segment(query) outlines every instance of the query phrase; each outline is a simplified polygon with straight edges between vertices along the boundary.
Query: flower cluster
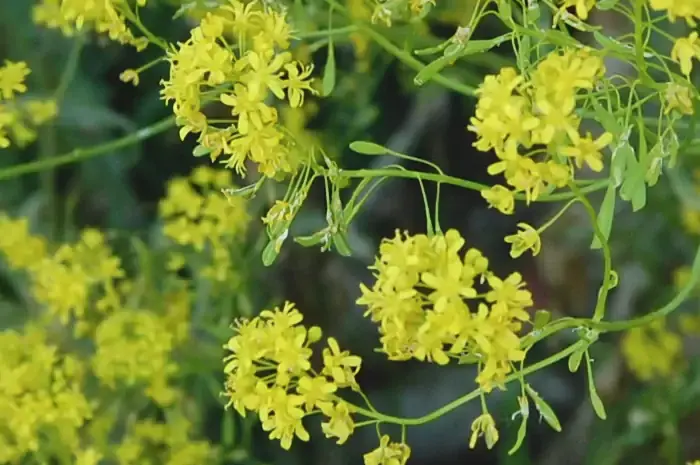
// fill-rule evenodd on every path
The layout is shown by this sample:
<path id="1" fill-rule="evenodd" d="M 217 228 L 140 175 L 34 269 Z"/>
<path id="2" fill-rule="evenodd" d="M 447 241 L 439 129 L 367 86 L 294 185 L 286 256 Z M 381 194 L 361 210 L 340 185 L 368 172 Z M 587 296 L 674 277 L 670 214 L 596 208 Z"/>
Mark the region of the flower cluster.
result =
<path id="1" fill-rule="evenodd" d="M 47 436 L 75 449 L 79 444 L 79 430 L 92 415 L 94 406 L 82 392 L 84 371 L 82 364 L 72 356 L 60 353 L 57 347 L 47 342 L 46 332 L 37 327 L 27 327 L 22 333 L 11 330 L 0 331 L 0 370 L 3 374 L 0 380 L 0 463 L 20 463 L 25 455 L 37 452 Z"/>
<path id="2" fill-rule="evenodd" d="M 465 241 L 455 229 L 433 236 L 400 234 L 397 230 L 396 237 L 382 241 L 374 267 L 376 281 L 371 289 L 362 284 L 362 296 L 357 303 L 368 307 L 366 314 L 379 325 L 383 350 L 391 360 L 407 360 L 413 358 L 443 365 L 452 360 L 478 362 L 480 368 L 477 381 L 487 393 L 495 386 L 500 386 L 515 362 L 522 361 L 524 357 L 518 333 L 530 317 L 526 309 L 533 304 L 530 292 L 526 290 L 520 274 L 514 273 L 502 280 L 489 271 L 487 259 L 477 249 L 470 249 L 461 254 Z M 476 288 L 483 283 L 486 288 L 481 292 Z"/>
<path id="3" fill-rule="evenodd" d="M 287 100 L 291 108 L 303 105 L 305 92 L 313 92 L 310 76 L 313 68 L 292 59 L 292 55 L 286 51 L 290 45 L 290 31 L 284 15 L 256 1 L 245 4 L 237 0 L 229 0 L 228 4 L 208 13 L 191 32 L 189 39 L 168 53 L 170 76 L 163 83 L 162 96 L 166 102 L 172 101 L 182 139 L 189 133 L 198 134 L 198 145 L 195 154 L 201 155 L 208 154 L 213 162 L 224 155 L 223 163 L 241 173 L 246 172 L 246 160 L 252 161 L 263 175 L 274 178 L 277 174 L 294 173 L 303 161 L 290 148 L 294 143 L 280 127 L 277 110 L 267 103 L 271 95 L 280 100 Z M 230 117 L 218 123 L 202 113 L 205 102 L 217 100 L 230 108 Z"/>
<path id="4" fill-rule="evenodd" d="M 42 0 L 34 6 L 33 17 L 36 23 L 51 29 L 58 29 L 67 36 L 72 36 L 85 29 L 93 30 L 97 33 L 107 35 L 110 39 L 120 43 L 132 45 L 138 50 L 144 49 L 148 44 L 148 39 L 144 37 L 135 37 L 126 23 L 126 14 L 133 14 L 128 0 Z M 138 7 L 146 6 L 146 0 L 131 1 Z"/>
<path id="5" fill-rule="evenodd" d="M 62 324 L 66 325 L 75 321 L 76 332 L 81 333 L 89 327 L 89 316 L 85 310 L 93 304 L 98 311 L 103 312 L 115 308 L 118 298 L 116 290 L 117 281 L 124 276 L 119 259 L 113 255 L 101 232 L 94 229 L 86 229 L 82 233 L 79 241 L 74 244 L 63 244 L 53 253 L 48 253 L 45 239 L 30 234 L 26 219 L 13 220 L 5 215 L 0 215 L 0 224 L 6 233 L 0 240 L 0 252 L 5 255 L 9 265 L 15 269 L 28 272 L 33 288 L 33 295 L 37 302 L 44 305 L 49 314 L 57 317 Z"/>
<path id="6" fill-rule="evenodd" d="M 203 275 L 219 282 L 231 282 L 234 271 L 232 266 L 231 247 L 241 241 L 247 231 L 250 219 L 244 198 L 237 196 L 225 197 L 221 191 L 232 186 L 231 171 L 213 169 L 206 166 L 200 166 L 192 171 L 188 178 L 182 177 L 173 178 L 168 184 L 166 196 L 160 202 L 160 214 L 165 223 L 163 229 L 165 236 L 181 246 L 193 248 L 196 252 L 209 254 L 209 264 L 201 270 Z M 170 267 L 178 270 L 187 262 L 183 253 L 172 253 Z"/>
<path id="7" fill-rule="evenodd" d="M 682 348 L 682 339 L 679 335 L 667 329 L 665 320 L 657 320 L 649 325 L 632 329 L 625 333 L 622 340 L 622 352 L 629 368 L 636 377 L 643 381 L 668 378 L 676 372 L 681 362 Z"/>
<path id="8" fill-rule="evenodd" d="M 130 387 L 140 384 L 148 386 L 145 391 L 146 395 L 162 405 L 170 405 L 175 399 L 176 392 L 169 384 L 169 379 L 177 369 L 170 356 L 174 347 L 173 334 L 168 330 L 162 317 L 153 312 L 139 311 L 123 309 L 111 314 L 99 324 L 95 332 L 94 340 L 96 348 L 92 361 L 93 370 L 96 377 L 108 388 L 115 389 L 119 381 Z"/>
<path id="9" fill-rule="evenodd" d="M 3 375 L 0 385 L 0 463 L 19 463 L 29 455 L 39 453 L 49 461 L 56 456 L 74 456 L 78 465 L 97 465 L 102 460 L 118 460 L 120 464 L 161 463 L 194 465 L 202 462 L 212 451 L 207 443 L 189 440 L 191 433 L 170 421 L 157 423 L 146 421 L 120 443 L 116 432 L 124 428 L 115 424 L 115 392 L 128 389 L 130 399 L 149 399 L 170 411 L 177 410 L 184 394 L 177 388 L 173 378 L 177 369 L 176 350 L 189 340 L 191 293 L 181 281 L 171 276 L 155 298 L 145 299 L 143 276 L 128 281 L 117 257 L 113 255 L 100 232 L 87 228 L 76 243 L 60 245 L 52 254 L 46 240 L 30 233 L 26 219 L 14 220 L 0 214 L 0 225 L 4 233 L 0 241 L 0 252 L 9 268 L 24 272 L 32 285 L 29 307 L 42 310 L 37 318 L 15 329 L 0 329 L 0 369 Z"/>
<path id="10" fill-rule="evenodd" d="M 49 121 L 57 115 L 57 107 L 55 101 L 51 100 L 28 99 L 20 103 L 17 99 L 17 95 L 24 93 L 28 90 L 24 80 L 31 72 L 25 62 L 12 62 L 6 60 L 0 68 L 0 148 L 6 148 L 10 146 L 10 137 L 21 147 L 35 140 L 37 134 L 33 128 Z"/>
<path id="11" fill-rule="evenodd" d="M 122 443 L 117 447 L 115 455 L 120 465 L 138 465 L 146 463 L 169 465 L 199 465 L 211 461 L 214 451 L 213 447 L 206 441 L 190 439 L 192 426 L 191 422 L 184 416 L 178 412 L 167 423 L 155 422 L 151 420 L 142 420 L 133 425 Z"/>
<path id="12" fill-rule="evenodd" d="M 355 378 L 362 362 L 360 358 L 340 349 L 336 339 L 328 338 L 327 347 L 322 351 L 323 367 L 319 374 L 311 367 L 312 345 L 322 338 L 320 327 L 305 328 L 302 324 L 303 316 L 292 303 L 286 302 L 283 307 L 262 311 L 258 317 L 237 320 L 234 328 L 236 333 L 225 347 L 232 353 L 225 358 L 226 392 L 229 402 L 242 416 L 248 411 L 255 411 L 261 420 L 263 429 L 270 432 L 270 439 L 279 439 L 283 448 L 289 449 L 295 436 L 304 441 L 309 440 L 309 434 L 302 423 L 303 417 L 319 412 L 326 417 L 321 426 L 326 437 L 337 438 L 337 444 L 343 444 L 354 431 L 355 426 L 350 405 L 335 395 L 338 390 L 344 388 L 360 390 Z"/>
<path id="13" fill-rule="evenodd" d="M 571 160 L 578 169 L 586 165 L 595 172 L 603 169 L 602 151 L 612 140 L 612 134 L 606 133 L 594 140 L 589 132 L 584 136 L 579 134 L 580 117 L 575 113 L 578 90 L 590 90 L 604 71 L 602 59 L 586 49 L 568 49 L 550 53 L 536 67 L 528 79 L 513 68 L 503 68 L 498 75 L 488 75 L 477 91 L 479 98 L 469 129 L 477 134 L 478 138 L 474 145 L 480 151 L 494 150 L 499 161 L 489 166 L 488 172 L 493 175 L 502 173 L 510 188 L 498 184 L 481 193 L 489 203 L 507 215 L 514 211 L 513 193 L 523 192 L 528 202 L 536 200 L 542 191 L 552 186 L 565 187 L 572 177 Z"/>

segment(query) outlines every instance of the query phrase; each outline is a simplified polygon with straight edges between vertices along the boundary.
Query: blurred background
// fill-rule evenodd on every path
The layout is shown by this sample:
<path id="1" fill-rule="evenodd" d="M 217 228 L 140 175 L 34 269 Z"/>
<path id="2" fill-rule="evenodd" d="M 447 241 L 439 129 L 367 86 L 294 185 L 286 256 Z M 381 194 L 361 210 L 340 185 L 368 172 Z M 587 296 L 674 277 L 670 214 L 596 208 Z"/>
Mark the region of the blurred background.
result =
<path id="1" fill-rule="evenodd" d="M 672 376 L 641 382 L 630 371 L 620 350 L 619 334 L 603 337 L 593 348 L 598 389 L 608 409 L 608 421 L 597 420 L 590 406 L 583 370 L 572 375 L 562 363 L 532 376 L 531 383 L 558 413 L 564 432 L 556 433 L 532 414 L 526 441 L 520 452 L 508 457 L 520 421 L 510 419 L 518 404 L 512 392 L 493 392 L 488 401 L 502 436 L 494 451 L 468 448 L 471 421 L 481 413 L 478 403 L 468 404 L 432 423 L 408 430 L 412 465 L 493 464 L 681 464 L 700 455 L 700 367 L 696 340 L 683 336 L 688 351 Z M 264 268 L 258 259 L 264 244 L 254 240 L 250 259 L 241 263 L 245 284 L 218 298 L 233 302 L 229 317 L 274 305 L 286 299 L 296 302 L 310 324 L 318 324 L 345 348 L 365 358 L 359 381 L 378 410 L 404 417 L 421 416 L 473 389 L 474 370 L 461 366 L 440 367 L 411 362 L 389 363 L 373 350 L 378 346 L 376 328 L 355 304 L 361 282 L 371 283 L 370 265 L 380 240 L 396 229 L 425 232 L 421 191 L 413 180 L 393 180 L 384 184 L 355 221 L 350 240 L 354 255 L 348 258 L 287 242 L 274 267 Z M 352 140 L 368 140 L 437 163 L 447 174 L 489 184 L 494 180 L 484 172 L 492 157 L 472 149 L 473 135 L 465 129 L 476 101 L 431 83 L 419 88 L 412 83 L 415 73 L 366 36 L 336 36 L 337 84 L 330 98 L 309 98 L 310 111 L 296 122 L 346 168 L 384 167 L 398 160 L 357 155 L 347 149 Z M 50 96 L 59 82 L 66 62 L 77 53 L 78 68 L 60 103 L 58 119 L 41 129 L 34 144 L 0 151 L 0 170 L 126 136 L 171 115 L 171 111 L 159 97 L 159 81 L 168 75 L 167 62 L 142 74 L 138 88 L 119 80 L 120 73 L 158 57 L 154 46 L 141 53 L 91 35 L 84 42 L 32 25 L 30 0 L 0 0 L 0 59 L 26 60 L 33 71 L 29 78 L 30 96 Z M 29 217 L 33 230 L 57 242 L 74 240 L 79 230 L 90 225 L 108 231 L 116 250 L 130 257 L 124 237 L 150 238 L 160 226 L 156 208 L 170 178 L 185 175 L 207 159 L 192 157 L 193 140 L 180 141 L 176 129 L 170 128 L 147 139 L 83 161 L 0 180 L 0 208 L 13 216 Z M 443 186 L 440 219 L 443 230 L 458 228 L 470 244 L 482 250 L 499 274 L 520 270 L 534 293 L 537 308 L 552 310 L 554 317 L 591 315 L 601 277 L 601 254 L 589 250 L 592 233 L 585 213 L 574 206 L 545 236 L 541 255 L 511 260 L 503 237 L 514 232 L 518 221 L 541 225 L 557 205 L 536 204 L 509 217 L 488 208 L 478 192 Z M 673 272 L 690 262 L 697 239 L 682 227 L 683 190 L 665 176 L 651 192 L 646 209 L 634 214 L 619 201 L 611 245 L 620 282 L 610 298 L 610 319 L 630 318 L 661 306 L 674 294 Z M 374 429 L 362 428 L 342 447 L 323 439 L 295 443 L 291 451 L 283 451 L 251 420 L 222 409 L 223 402 L 209 380 L 223 383 L 217 351 L 230 335 L 222 332 L 217 336 L 194 335 L 208 341 L 213 352 L 198 352 L 194 341 L 191 356 L 202 358 L 206 376 L 183 381 L 201 409 L 198 435 L 222 447 L 221 463 L 282 464 L 359 464 L 363 454 L 377 447 Z M 409 50 L 434 45 L 450 37 L 471 15 L 472 1 L 444 0 L 425 22 L 398 25 L 383 32 L 388 39 Z M 462 58 L 447 72 L 465 85 L 476 87 L 486 75 L 515 62 L 508 43 L 488 54 Z M 193 23 L 186 18 L 172 19 L 179 2 L 151 2 L 141 17 L 151 30 L 172 42 L 185 39 Z M 315 189 L 293 227 L 297 235 L 313 233 L 325 224 L 324 191 Z M 0 329 L 16 324 L 19 306 L 11 272 L 0 268 Z M 327 56 L 324 40 L 295 43 L 295 52 L 312 57 L 319 77 Z M 560 334 L 535 348 L 530 363 L 553 353 L 575 339 L 573 334 Z M 268 188 L 251 205 L 253 218 L 259 218 L 283 190 Z M 625 24 L 600 13 L 591 20 L 613 34 L 624 32 Z M 223 416 L 233 416 L 236 442 L 222 445 Z M 501 34 L 500 26 L 486 21 L 474 32 L 477 39 Z M 308 2 L 309 15 L 327 17 L 322 2 Z M 263 234 L 262 226 L 254 220 L 250 237 Z M 617 63 L 609 63 L 609 72 L 625 72 Z M 690 157 L 676 178 L 693 166 Z M 312 439 L 321 428 L 310 422 Z M 686 311 L 698 311 L 697 302 L 690 302 Z"/>

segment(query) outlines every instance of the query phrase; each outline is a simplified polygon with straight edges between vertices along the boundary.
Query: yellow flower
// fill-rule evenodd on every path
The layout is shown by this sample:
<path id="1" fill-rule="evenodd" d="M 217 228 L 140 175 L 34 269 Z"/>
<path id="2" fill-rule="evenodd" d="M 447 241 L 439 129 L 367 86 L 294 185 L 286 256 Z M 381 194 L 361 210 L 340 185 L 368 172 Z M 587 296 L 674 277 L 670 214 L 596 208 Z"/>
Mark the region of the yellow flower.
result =
<path id="1" fill-rule="evenodd" d="M 323 434 L 330 439 L 332 437 L 337 438 L 336 444 L 341 445 L 345 443 L 354 430 L 355 425 L 351 415 L 349 404 L 343 401 L 340 401 L 334 404 L 322 404 L 320 407 L 324 415 L 328 416 L 328 421 L 321 423 Z"/>
<path id="2" fill-rule="evenodd" d="M 512 214 L 514 211 L 515 203 L 515 199 L 512 191 L 505 187 L 500 185 L 494 185 L 489 188 L 481 190 L 481 195 L 488 203 L 490 207 L 494 207 L 504 214 Z"/>
<path id="3" fill-rule="evenodd" d="M 585 162 L 592 171 L 599 172 L 604 168 L 601 151 L 613 140 L 612 134 L 606 132 L 596 139 L 594 141 L 588 132 L 584 138 L 577 135 L 572 139 L 572 146 L 565 147 L 561 149 L 561 154 L 573 158 L 575 163 L 578 168 L 582 167 Z"/>
<path id="4" fill-rule="evenodd" d="M 585 21 L 588 17 L 589 13 L 593 8 L 595 4 L 595 0 L 564 0 L 561 9 L 563 10 L 573 6 L 575 9 L 575 13 L 578 18 Z"/>
<path id="5" fill-rule="evenodd" d="M 663 94 L 663 99 L 665 104 L 664 109 L 664 113 L 666 114 L 670 113 L 674 109 L 685 115 L 692 115 L 694 112 L 693 96 L 690 87 L 686 84 L 681 84 L 669 81 Z"/>
<path id="6" fill-rule="evenodd" d="M 304 398 L 306 411 L 310 412 L 316 407 L 325 403 L 328 403 L 331 399 L 330 395 L 337 391 L 338 387 L 334 383 L 330 382 L 324 377 L 313 377 L 306 375 L 299 379 L 297 388 L 297 392 Z"/>
<path id="7" fill-rule="evenodd" d="M 483 435 L 488 449 L 491 449 L 499 439 L 499 434 L 494 421 L 491 415 L 487 413 L 484 413 L 476 418 L 471 425 L 471 431 L 472 431 L 469 443 L 469 447 L 473 449 L 475 447 L 479 437 Z"/>
<path id="8" fill-rule="evenodd" d="M 357 383 L 354 376 L 359 372 L 361 364 L 361 358 L 357 356 L 352 355 L 347 351 L 341 351 L 337 342 L 334 338 L 328 338 L 328 348 L 323 350 L 323 374 L 331 378 L 336 386 L 358 388 Z"/>
<path id="9" fill-rule="evenodd" d="M 135 86 L 139 86 L 140 78 L 137 70 L 131 69 L 126 69 L 121 73 L 119 77 L 122 82 L 127 83 L 131 82 Z"/>
<path id="10" fill-rule="evenodd" d="M 6 59 L 0 70 L 0 98 L 8 100 L 13 99 L 16 93 L 21 93 L 26 92 L 27 88 L 24 82 L 26 76 L 31 74 L 26 62 L 12 62 Z"/>
<path id="11" fill-rule="evenodd" d="M 58 109 L 56 101 L 52 99 L 44 101 L 40 100 L 31 100 L 26 103 L 26 108 L 31 120 L 34 125 L 40 125 L 55 118 L 58 113 Z"/>
<path id="12" fill-rule="evenodd" d="M 693 68 L 692 59 L 696 59 L 700 58 L 700 40 L 697 32 L 692 32 L 688 37 L 682 38 L 678 38 L 675 42 L 671 52 L 671 58 L 680 64 L 681 71 L 684 75 L 689 76 Z"/>
<path id="13" fill-rule="evenodd" d="M 510 252 L 510 256 L 513 258 L 517 258 L 522 255 L 526 250 L 531 250 L 534 257 L 540 252 L 541 246 L 541 240 L 538 231 L 528 224 L 523 222 L 516 224 L 520 229 L 516 234 L 505 237 L 505 242 L 512 244 Z"/>
<path id="14" fill-rule="evenodd" d="M 380 444 L 378 448 L 364 455 L 363 457 L 365 465 L 405 465 L 410 457 L 411 450 L 405 443 L 393 443 L 388 435 L 383 435 L 380 440 Z"/>

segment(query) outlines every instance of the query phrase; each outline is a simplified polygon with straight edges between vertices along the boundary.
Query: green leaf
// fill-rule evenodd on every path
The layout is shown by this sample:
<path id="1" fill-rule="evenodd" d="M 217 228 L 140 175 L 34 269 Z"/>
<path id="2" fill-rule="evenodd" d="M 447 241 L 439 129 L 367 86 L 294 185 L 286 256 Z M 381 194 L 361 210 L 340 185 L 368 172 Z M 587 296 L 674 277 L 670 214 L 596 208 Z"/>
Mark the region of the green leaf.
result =
<path id="1" fill-rule="evenodd" d="M 498 0 L 498 17 L 506 24 L 512 24 L 512 13 L 511 0 Z"/>
<path id="2" fill-rule="evenodd" d="M 645 180 L 648 186 L 652 187 L 657 184 L 663 169 L 663 159 L 658 157 L 651 159 L 645 175 Z"/>
<path id="3" fill-rule="evenodd" d="M 543 328 L 551 319 L 551 313 L 546 310 L 537 310 L 535 314 L 534 321 L 534 329 L 537 330 Z"/>
<path id="4" fill-rule="evenodd" d="M 285 228 L 285 229 L 272 236 L 270 242 L 268 243 L 263 251 L 262 259 L 265 266 L 269 266 L 273 264 L 280 252 L 283 244 L 287 238 L 289 234 L 289 230 Z"/>
<path id="5" fill-rule="evenodd" d="M 324 229 L 315 233 L 311 235 L 294 237 L 294 241 L 304 247 L 311 247 L 319 244 L 323 242 L 328 235 L 328 230 Z"/>
<path id="6" fill-rule="evenodd" d="M 610 237 L 615 209 L 616 191 L 615 183 L 611 182 L 608 186 L 604 198 L 597 216 L 597 226 L 607 243 L 607 241 Z M 591 249 L 599 249 L 603 247 L 598 237 L 594 234 L 593 241 L 591 245 Z"/>
<path id="7" fill-rule="evenodd" d="M 623 200 L 631 202 L 633 211 L 637 211 L 643 208 L 646 203 L 646 185 L 645 181 L 646 171 L 642 165 L 634 157 L 627 160 L 627 169 L 625 173 L 625 178 L 620 191 L 620 196 Z"/>
<path id="8" fill-rule="evenodd" d="M 519 45 L 516 56 L 517 58 L 518 68 L 522 70 L 528 69 L 530 62 L 531 47 L 531 43 L 530 36 L 524 34 L 519 41 Z"/>
<path id="9" fill-rule="evenodd" d="M 541 15 L 541 9 L 540 11 L 539 1 L 534 1 L 530 2 L 527 2 L 527 7 L 525 13 L 525 25 L 536 26 L 536 24 L 539 20 Z"/>
<path id="10" fill-rule="evenodd" d="M 578 371 L 585 349 L 583 348 L 576 351 L 571 354 L 568 359 L 568 368 L 571 373 Z"/>
<path id="11" fill-rule="evenodd" d="M 352 251 L 349 245 L 346 235 L 344 231 L 340 231 L 332 236 L 333 243 L 337 252 L 341 255 L 347 257 L 352 255 Z"/>
<path id="12" fill-rule="evenodd" d="M 467 353 L 469 354 L 462 355 L 458 360 L 458 364 L 473 364 L 478 362 L 482 359 L 476 355 L 472 353 Z"/>
<path id="13" fill-rule="evenodd" d="M 609 51 L 614 52 L 625 55 L 629 55 L 633 53 L 631 48 L 628 47 L 624 44 L 597 31 L 593 31 L 593 35 L 596 40 L 604 49 Z"/>
<path id="14" fill-rule="evenodd" d="M 603 107 L 597 98 L 591 98 L 590 101 L 593 107 L 596 118 L 601 124 L 604 130 L 612 134 L 616 138 L 623 139 L 622 128 L 615 117 L 610 111 Z"/>
<path id="15" fill-rule="evenodd" d="M 263 250 L 262 257 L 263 264 L 266 266 L 271 266 L 274 262 L 279 254 L 276 249 L 274 241 L 270 241 Z"/>
<path id="16" fill-rule="evenodd" d="M 414 78 L 413 82 L 417 86 L 421 86 L 432 79 L 436 75 L 445 67 L 450 63 L 451 58 L 446 57 L 442 56 L 429 63 L 422 68 Z"/>
<path id="17" fill-rule="evenodd" d="M 334 48 L 333 40 L 329 38 L 328 53 L 327 58 L 322 79 L 322 92 L 323 96 L 329 96 L 332 92 L 335 86 L 336 82 L 336 68 Z"/>
<path id="18" fill-rule="evenodd" d="M 538 393 L 528 384 L 526 386 L 526 390 L 528 394 L 532 399 L 535 403 L 536 408 L 544 420 L 557 432 L 561 432 L 561 426 L 559 421 L 556 415 L 553 410 L 546 401 L 540 397 Z"/>
<path id="19" fill-rule="evenodd" d="M 598 417 L 604 420 L 608 417 L 607 416 L 603 403 L 598 394 L 596 389 L 592 371 L 591 360 L 587 350 L 585 353 L 586 359 L 589 392 L 592 405 L 595 412 Z"/>
<path id="20" fill-rule="evenodd" d="M 613 9 L 617 4 L 619 0 L 598 0 L 595 5 L 597 9 L 602 10 L 604 11 Z"/>
<path id="21" fill-rule="evenodd" d="M 380 155 L 388 153 L 388 149 L 378 144 L 372 142 L 362 141 L 355 141 L 349 144 L 349 148 L 353 151 L 360 154 L 369 155 Z"/>
<path id="22" fill-rule="evenodd" d="M 520 413 L 521 418 L 521 422 L 517 433 L 516 440 L 512 448 L 508 451 L 508 455 L 512 455 L 519 450 L 525 438 L 527 429 L 527 423 L 529 416 L 529 410 L 528 401 L 526 395 L 518 398 L 520 406 L 519 410 L 516 414 Z"/>
<path id="23" fill-rule="evenodd" d="M 206 147 L 202 145 L 198 145 L 194 148 L 193 152 L 193 156 L 198 157 L 199 157 L 205 156 L 211 153 L 211 149 Z"/>
<path id="24" fill-rule="evenodd" d="M 424 66 L 413 79 L 416 86 L 421 86 L 429 81 L 443 69 L 447 66 L 452 64 L 458 59 L 465 56 L 484 53 L 492 48 L 501 44 L 512 37 L 510 33 L 493 38 L 489 40 L 468 40 L 465 42 L 454 41 L 444 49 L 443 56 L 436 59 Z"/>
<path id="25" fill-rule="evenodd" d="M 620 142 L 612 152 L 611 161 L 611 176 L 615 187 L 619 187 L 625 180 L 629 164 L 636 161 L 634 148 L 629 143 L 625 135 L 623 135 Z M 626 130 L 626 136 L 630 133 Z"/>
<path id="26" fill-rule="evenodd" d="M 662 153 L 670 158 L 669 165 L 670 169 L 671 168 L 675 167 L 679 150 L 680 145 L 679 141 L 678 136 L 674 130 L 670 128 L 662 137 Z"/>

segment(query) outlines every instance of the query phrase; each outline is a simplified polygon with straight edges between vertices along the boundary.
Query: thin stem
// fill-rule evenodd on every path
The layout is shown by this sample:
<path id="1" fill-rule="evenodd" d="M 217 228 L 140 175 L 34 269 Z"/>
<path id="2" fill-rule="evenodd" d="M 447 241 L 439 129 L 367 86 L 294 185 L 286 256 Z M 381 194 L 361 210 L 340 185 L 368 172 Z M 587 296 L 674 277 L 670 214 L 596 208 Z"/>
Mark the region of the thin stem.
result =
<path id="1" fill-rule="evenodd" d="M 412 171 L 406 171 L 400 170 L 383 168 L 385 169 L 378 169 L 340 170 L 339 176 L 349 178 L 396 177 L 400 178 L 419 179 L 453 185 L 467 189 L 480 191 L 492 186 L 447 175 Z M 537 198 L 536 202 L 552 202 L 556 201 L 569 200 L 575 197 L 575 194 L 568 192 L 559 192 L 561 193 L 543 194 Z M 579 189 L 581 193 L 589 193 L 601 190 L 607 187 L 608 183 L 608 179 L 604 179 L 592 183 Z M 525 194 L 516 194 L 515 198 L 519 200 L 525 200 Z"/>
<path id="2" fill-rule="evenodd" d="M 77 71 L 82 50 L 85 43 L 85 36 L 81 34 L 76 37 L 69 55 L 58 85 L 54 91 L 53 98 L 58 106 L 63 98 L 70 84 L 73 80 Z"/>
<path id="3" fill-rule="evenodd" d="M 369 418 L 373 418 L 379 421 L 407 426 L 414 426 L 428 423 L 444 415 L 477 398 L 482 394 L 482 390 L 479 388 L 441 407 L 426 415 L 416 418 L 402 418 L 373 412 L 353 405 L 353 410 Z M 503 384 L 505 385 L 515 380 L 519 380 L 523 376 L 536 372 L 553 364 L 567 357 L 587 344 L 587 341 L 578 341 L 565 349 L 545 359 L 533 364 L 522 370 L 511 374 L 505 378 Z"/>
<path id="4" fill-rule="evenodd" d="M 162 120 L 125 136 L 105 143 L 87 148 L 77 148 L 67 153 L 53 158 L 40 160 L 9 167 L 0 171 L 0 181 L 32 173 L 41 172 L 60 166 L 86 160 L 97 156 L 109 154 L 118 149 L 138 143 L 166 130 L 175 125 L 175 120 L 174 116 L 170 116 Z"/>
<path id="5" fill-rule="evenodd" d="M 350 25 L 344 27 L 334 28 L 316 31 L 304 32 L 297 33 L 293 34 L 294 38 L 302 40 L 303 39 L 309 39 L 324 38 L 333 35 L 345 35 L 350 34 L 357 31 L 358 27 L 355 25 Z"/>
<path id="6" fill-rule="evenodd" d="M 583 193 L 574 185 L 570 184 L 571 189 L 584 206 L 588 214 L 591 221 L 595 236 L 600 243 L 602 248 L 604 263 L 604 276 L 603 281 L 594 310 L 593 321 L 601 321 L 605 314 L 607 297 L 610 289 L 610 283 L 612 272 L 612 261 L 610 248 L 607 240 L 598 226 L 597 215 L 591 204 Z"/>
<path id="7" fill-rule="evenodd" d="M 573 198 L 562 208 L 544 224 L 537 229 L 538 234 L 541 234 L 548 228 L 553 224 L 568 210 L 570 206 L 577 202 L 580 199 L 576 198 Z"/>
<path id="8" fill-rule="evenodd" d="M 565 329 L 584 328 L 592 329 L 601 332 L 614 332 L 623 331 L 648 324 L 673 312 L 685 301 L 700 282 L 700 246 L 694 258 L 691 270 L 691 275 L 688 281 L 678 293 L 665 305 L 641 317 L 622 321 L 595 321 L 591 319 L 563 318 L 553 321 L 539 330 L 531 333 L 521 339 L 521 348 L 529 347 L 555 333 Z"/>

